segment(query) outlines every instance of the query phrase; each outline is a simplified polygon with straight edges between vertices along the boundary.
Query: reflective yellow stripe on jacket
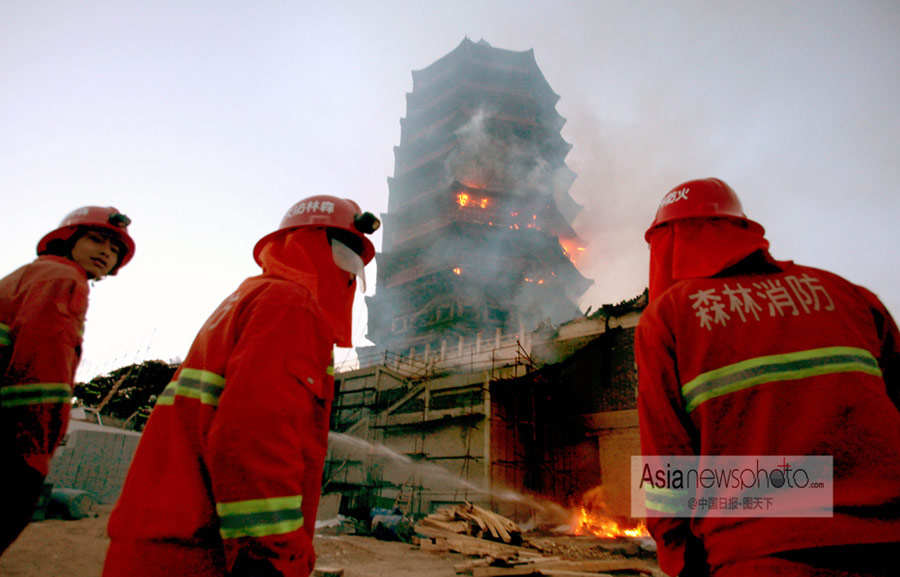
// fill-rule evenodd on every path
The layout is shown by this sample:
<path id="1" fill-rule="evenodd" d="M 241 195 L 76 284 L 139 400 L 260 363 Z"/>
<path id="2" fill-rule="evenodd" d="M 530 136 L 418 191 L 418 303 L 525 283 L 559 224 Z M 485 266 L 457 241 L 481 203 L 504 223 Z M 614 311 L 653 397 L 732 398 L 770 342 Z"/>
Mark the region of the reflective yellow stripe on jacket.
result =
<path id="1" fill-rule="evenodd" d="M 177 397 L 181 397 L 199 400 L 204 404 L 217 406 L 225 384 L 224 377 L 209 371 L 187 368 L 183 368 L 177 379 L 169 383 L 157 401 L 157 405 L 172 405 Z"/>
<path id="2" fill-rule="evenodd" d="M 729 365 L 700 375 L 682 387 L 682 394 L 687 412 L 691 412 L 707 400 L 755 386 L 772 382 L 793 380 L 828 374 L 851 372 L 861 372 L 880 377 L 882 373 L 874 356 L 867 350 L 851 347 L 828 347 L 790 353 L 760 357 Z"/>
<path id="3" fill-rule="evenodd" d="M 45 404 L 67 404 L 71 401 L 72 391 L 70 385 L 63 383 L 35 383 L 29 384 L 8 385 L 0 388 L 0 399 L 3 407 L 15 407 Z"/>
<path id="4" fill-rule="evenodd" d="M 682 489 L 678 490 L 663 488 L 658 488 L 650 484 L 644 485 L 645 497 L 645 504 L 646 508 L 676 516 L 683 516 L 690 511 L 687 506 L 687 500 L 691 494 L 690 490 Z"/>
<path id="5" fill-rule="evenodd" d="M 12 339 L 10 334 L 10 330 L 9 326 L 2 323 L 0 323 L 0 346 L 8 346 L 12 344 Z"/>
<path id="6" fill-rule="evenodd" d="M 220 533 L 223 539 L 230 539 L 244 537 L 259 537 L 284 534 L 292 532 L 303 526 L 303 516 L 301 511 L 302 495 L 265 499 L 259 499 L 216 504 L 216 509 L 220 519 Z"/>

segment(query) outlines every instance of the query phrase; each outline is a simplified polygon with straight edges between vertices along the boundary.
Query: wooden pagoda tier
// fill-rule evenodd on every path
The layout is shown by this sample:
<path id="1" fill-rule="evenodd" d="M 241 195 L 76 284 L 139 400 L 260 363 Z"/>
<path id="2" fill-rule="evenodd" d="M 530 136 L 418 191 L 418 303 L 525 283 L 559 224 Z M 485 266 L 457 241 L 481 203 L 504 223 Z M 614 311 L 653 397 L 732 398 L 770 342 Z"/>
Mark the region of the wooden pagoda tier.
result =
<path id="1" fill-rule="evenodd" d="M 379 350 L 401 351 L 425 345 L 439 346 L 442 340 L 474 337 L 479 332 L 531 330 L 541 322 L 561 323 L 581 314 L 576 303 L 591 284 L 573 265 L 585 245 L 570 225 L 581 208 L 567 192 L 576 176 L 564 163 L 571 146 L 559 134 L 565 120 L 554 110 L 558 99 L 539 70 L 532 51 L 517 52 L 493 48 L 484 41 L 474 43 L 465 38 L 456 49 L 426 68 L 413 72 L 413 92 L 407 95 L 407 117 L 401 120 L 401 143 L 395 149 L 394 175 L 389 180 L 388 212 L 383 215 L 383 244 L 377 262 L 376 295 L 367 298 L 369 338 Z"/>

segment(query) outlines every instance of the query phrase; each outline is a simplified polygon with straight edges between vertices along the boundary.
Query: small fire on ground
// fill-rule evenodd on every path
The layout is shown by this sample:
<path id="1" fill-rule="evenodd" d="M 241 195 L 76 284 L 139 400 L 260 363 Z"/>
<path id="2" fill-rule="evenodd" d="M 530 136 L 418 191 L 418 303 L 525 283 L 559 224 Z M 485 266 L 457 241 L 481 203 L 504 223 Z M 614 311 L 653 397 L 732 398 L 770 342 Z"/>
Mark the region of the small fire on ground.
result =
<path id="1" fill-rule="evenodd" d="M 585 493 L 580 506 L 576 508 L 572 525 L 575 529 L 575 535 L 591 535 L 603 538 L 611 538 L 628 537 L 632 538 L 651 537 L 644 522 L 628 523 L 623 519 L 610 514 L 610 510 L 602 487 L 596 487 Z"/>
<path id="2" fill-rule="evenodd" d="M 611 518 L 600 515 L 592 515 L 583 505 L 574 524 L 576 535 L 593 535 L 597 537 L 609 538 L 628 537 L 637 538 L 651 536 L 643 522 L 639 522 L 635 527 L 627 528 Z"/>

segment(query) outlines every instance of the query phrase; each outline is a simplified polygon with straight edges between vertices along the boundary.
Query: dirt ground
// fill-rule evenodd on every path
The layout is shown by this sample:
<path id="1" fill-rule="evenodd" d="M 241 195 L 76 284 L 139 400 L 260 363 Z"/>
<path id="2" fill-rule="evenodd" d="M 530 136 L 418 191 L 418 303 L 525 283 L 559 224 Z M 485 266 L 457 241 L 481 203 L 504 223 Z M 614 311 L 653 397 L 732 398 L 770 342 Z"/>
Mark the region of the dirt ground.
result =
<path id="1" fill-rule="evenodd" d="M 96 577 L 100 575 L 108 541 L 105 530 L 110 509 L 98 509 L 98 516 L 73 521 L 69 520 L 50 519 L 30 524 L 19 538 L 0 559 L 0 577 Z M 348 535 L 331 536 L 323 535 L 316 538 L 315 545 L 318 557 L 317 567 L 330 567 L 344 569 L 343 577 L 455 577 L 454 565 L 466 561 L 467 557 L 454 553 L 434 553 L 421 551 L 416 546 L 404 543 L 379 541 L 371 537 Z"/>
<path id="2" fill-rule="evenodd" d="M 108 543 L 106 528 L 110 507 L 98 507 L 93 510 L 97 516 L 76 520 L 50 519 L 30 524 L 19 538 L 0 559 L 0 577 L 99 577 Z M 343 569 L 343 577 L 456 577 L 454 566 L 471 561 L 470 557 L 458 553 L 422 551 L 418 546 L 405 543 L 383 541 L 370 537 L 354 535 L 319 535 L 314 542 L 318 557 L 317 568 Z M 571 551 L 572 545 L 555 542 L 546 547 L 557 555 L 563 547 Z M 609 558 L 608 552 L 604 552 L 604 557 Z M 582 548 L 589 543 L 582 542 Z"/>
<path id="3" fill-rule="evenodd" d="M 50 519 L 29 525 L 18 539 L 0 559 L 0 574 L 4 577 L 99 577 L 108 541 L 106 534 L 106 523 L 109 517 L 109 509 L 98 509 L 98 516 L 72 521 Z M 380 541 L 373 538 L 353 535 L 316 536 L 317 566 L 344 569 L 344 577 L 455 577 L 453 566 L 467 560 L 465 556 L 455 553 L 433 553 L 421 551 L 417 546 L 404 543 Z"/>

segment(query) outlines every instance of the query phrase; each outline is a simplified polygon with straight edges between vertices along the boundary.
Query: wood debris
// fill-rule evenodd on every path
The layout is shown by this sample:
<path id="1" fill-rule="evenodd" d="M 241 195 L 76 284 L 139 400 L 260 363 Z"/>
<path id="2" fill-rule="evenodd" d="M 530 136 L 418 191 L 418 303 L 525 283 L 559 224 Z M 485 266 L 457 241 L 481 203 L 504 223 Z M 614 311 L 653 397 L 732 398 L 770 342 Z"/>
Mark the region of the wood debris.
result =
<path id="1" fill-rule="evenodd" d="M 519 554 L 531 555 L 537 557 L 542 556 L 533 550 L 461 534 L 450 532 L 420 524 L 416 526 L 416 532 L 424 536 L 417 539 L 419 547 L 424 550 L 437 551 L 450 551 L 473 556 L 488 556 L 494 558 L 501 558 Z"/>
<path id="2" fill-rule="evenodd" d="M 476 537 L 490 538 L 501 541 L 504 543 L 521 542 L 521 530 L 517 524 L 505 517 L 469 503 L 443 507 L 420 521 L 421 526 L 437 529 L 451 533 L 458 533 Z"/>
<path id="3" fill-rule="evenodd" d="M 663 575 L 653 564 L 639 560 L 588 560 L 576 561 L 553 557 L 549 558 L 540 558 L 518 559 L 499 564 L 497 559 L 483 559 L 455 566 L 455 573 L 475 577 L 498 577 L 536 575 L 552 577 L 594 577 L 612 575 L 619 577 L 634 576 L 652 576 Z"/>
<path id="4" fill-rule="evenodd" d="M 522 531 L 512 520 L 482 508 L 466 503 L 459 505 L 444 507 L 422 519 L 415 527 L 419 548 L 431 551 L 451 551 L 478 558 L 453 567 L 458 575 L 477 577 L 543 576 L 554 577 L 629 577 L 663 576 L 656 564 L 643 559 L 576 559 L 577 548 L 559 546 L 556 551 L 548 553 L 545 547 L 528 545 L 534 547 L 517 546 L 523 543 Z M 625 547 L 614 542 L 598 546 L 605 555 L 612 555 L 612 551 L 606 551 L 603 547 Z M 635 553 L 640 549 L 639 544 L 627 540 L 626 544 L 631 545 Z"/>

